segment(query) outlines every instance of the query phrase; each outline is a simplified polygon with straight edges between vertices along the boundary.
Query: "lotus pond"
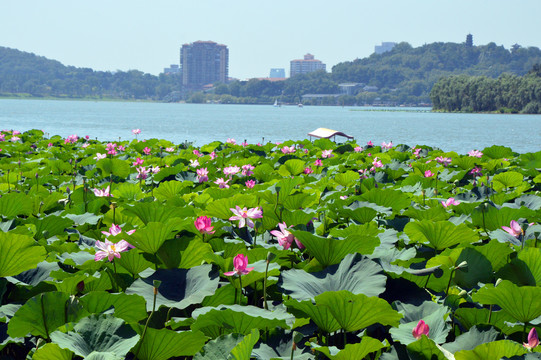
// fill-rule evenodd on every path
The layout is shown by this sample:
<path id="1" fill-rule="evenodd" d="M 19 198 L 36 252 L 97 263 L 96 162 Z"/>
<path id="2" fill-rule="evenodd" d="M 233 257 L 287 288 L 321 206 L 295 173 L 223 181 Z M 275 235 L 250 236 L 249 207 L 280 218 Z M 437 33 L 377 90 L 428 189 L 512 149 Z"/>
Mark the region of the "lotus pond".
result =
<path id="1" fill-rule="evenodd" d="M 540 359 L 536 328 L 541 322 L 541 174 L 541 152 L 518 154 L 506 147 L 494 146 L 461 154 L 423 146 L 392 145 L 372 146 L 350 142 L 338 145 L 326 139 L 258 145 L 215 142 L 199 147 L 153 139 L 106 143 L 74 136 L 45 138 L 41 130 L 22 132 L 2 131 L 0 141 L 0 359 L 384 359 Z"/>

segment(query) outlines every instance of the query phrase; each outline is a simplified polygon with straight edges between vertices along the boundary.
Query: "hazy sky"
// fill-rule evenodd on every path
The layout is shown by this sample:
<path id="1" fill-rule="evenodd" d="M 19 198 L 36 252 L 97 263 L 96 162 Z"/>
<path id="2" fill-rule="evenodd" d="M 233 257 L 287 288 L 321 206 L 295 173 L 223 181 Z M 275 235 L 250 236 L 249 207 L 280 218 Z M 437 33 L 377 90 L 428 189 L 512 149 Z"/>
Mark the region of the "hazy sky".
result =
<path id="1" fill-rule="evenodd" d="M 229 76 L 242 79 L 268 76 L 270 68 L 285 68 L 289 74 L 289 61 L 298 58 L 309 52 L 326 64 L 329 72 L 336 63 L 370 56 L 374 51 L 374 46 L 384 41 L 408 42 L 414 47 L 433 42 L 464 42 L 467 33 L 472 33 L 475 45 L 492 42 L 509 48 L 513 44 L 541 47 L 541 0 L 336 0 L 332 1 L 278 0 L 271 1 L 251 0 L 155 0 L 93 0 L 89 1 L 67 0 L 0 0 L 0 46 L 14 48 L 60 61 L 64 64 L 101 70 L 124 70 L 136 69 L 156 75 L 171 64 L 179 64 L 179 50 L 182 44 L 200 40 L 210 40 L 227 45 L 229 49 Z"/>

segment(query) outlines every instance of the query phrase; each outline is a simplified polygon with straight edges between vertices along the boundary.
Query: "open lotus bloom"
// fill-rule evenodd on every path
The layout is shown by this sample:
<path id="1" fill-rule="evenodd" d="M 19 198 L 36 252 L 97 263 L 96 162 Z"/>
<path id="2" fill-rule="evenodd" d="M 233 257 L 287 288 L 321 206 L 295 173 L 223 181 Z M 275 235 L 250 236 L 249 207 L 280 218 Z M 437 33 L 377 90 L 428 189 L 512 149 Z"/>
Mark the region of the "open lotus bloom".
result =
<path id="1" fill-rule="evenodd" d="M 255 268 L 253 267 L 248 268 L 248 257 L 242 254 L 239 254 L 234 258 L 233 262 L 234 266 L 234 270 L 229 272 L 225 272 L 224 275 L 229 276 L 240 275 L 245 275 L 252 271 Z"/>
<path id="2" fill-rule="evenodd" d="M 237 205 L 235 209 L 231 208 L 230 209 L 233 213 L 235 215 L 229 218 L 230 221 L 239 220 L 239 224 L 238 225 L 240 229 L 246 225 L 254 229 L 254 224 L 253 219 L 262 218 L 262 211 L 259 207 L 248 209 L 245 207 L 241 208 Z"/>
<path id="3" fill-rule="evenodd" d="M 524 347 L 525 347 L 530 350 L 534 348 L 539 345 L 539 339 L 535 327 L 533 327 L 530 331 L 527 338 L 528 342 L 527 343 L 523 343 Z"/>
<path id="4" fill-rule="evenodd" d="M 442 204 L 444 208 L 446 208 L 451 205 L 458 205 L 461 203 L 457 201 L 452 197 L 444 201 L 441 201 Z"/>
<path id="5" fill-rule="evenodd" d="M 119 258 L 121 257 L 120 253 L 125 251 L 132 247 L 127 241 L 121 240 L 117 243 L 113 243 L 106 239 L 105 242 L 96 241 L 96 247 L 100 250 L 95 253 L 95 261 L 99 261 L 107 257 L 109 261 L 113 261 L 115 257 Z"/>
<path id="6" fill-rule="evenodd" d="M 108 197 L 112 196 L 110 193 L 110 186 L 107 186 L 106 188 L 102 190 L 97 188 L 94 188 L 93 191 L 95 196 L 98 197 Z"/>
<path id="7" fill-rule="evenodd" d="M 517 238 L 522 234 L 523 234 L 523 231 L 520 225 L 517 221 L 513 220 L 511 220 L 510 225 L 510 227 L 504 226 L 501 228 L 513 236 Z"/>
<path id="8" fill-rule="evenodd" d="M 428 336 L 429 332 L 429 326 L 422 320 L 420 320 L 413 330 L 412 333 L 416 340 L 417 339 L 421 338 L 422 335 L 424 335 Z"/>

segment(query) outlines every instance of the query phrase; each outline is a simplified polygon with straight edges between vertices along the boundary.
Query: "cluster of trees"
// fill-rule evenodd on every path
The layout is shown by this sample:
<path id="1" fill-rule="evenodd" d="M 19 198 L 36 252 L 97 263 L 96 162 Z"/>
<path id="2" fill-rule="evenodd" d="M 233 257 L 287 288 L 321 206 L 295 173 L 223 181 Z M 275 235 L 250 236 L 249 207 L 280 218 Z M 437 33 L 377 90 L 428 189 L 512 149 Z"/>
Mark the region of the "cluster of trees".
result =
<path id="1" fill-rule="evenodd" d="M 332 68 L 332 73 L 320 71 L 293 77 L 283 81 L 273 81 L 253 79 L 246 81 L 236 81 L 226 84 L 216 84 L 211 92 L 189 94 L 182 92 L 179 76 L 170 75 L 155 76 L 135 70 L 124 72 L 106 72 L 63 65 L 59 62 L 16 50 L 0 47 L 0 94 L 27 93 L 34 96 L 73 97 L 101 97 L 131 99 L 145 99 L 165 101 L 176 101 L 183 99 L 189 102 L 253 103 L 270 104 L 277 100 L 284 103 L 311 103 L 301 97 L 306 94 L 340 94 L 339 84 L 347 82 L 359 83 L 365 86 L 377 87 L 377 91 L 361 91 L 356 94 L 310 100 L 314 103 L 336 105 L 391 104 L 418 104 L 431 102 L 430 92 L 435 83 L 441 78 L 456 75 L 483 76 L 489 81 L 505 73 L 521 76 L 525 74 L 536 64 L 541 63 L 541 50 L 534 47 L 525 48 L 515 44 L 510 50 L 492 43 L 480 46 L 451 43 L 434 43 L 415 48 L 404 42 L 396 45 L 392 51 L 338 64 Z"/>
<path id="2" fill-rule="evenodd" d="M 95 71 L 89 68 L 79 68 L 71 66 L 65 66 L 57 61 L 12 49 L 0 47 L 0 94 L 19 94 L 23 93 L 39 97 L 64 97 L 85 98 L 83 97 L 162 100 L 170 92 L 181 90 L 178 77 L 167 76 L 162 74 L 158 77 L 135 70 L 111 72 Z"/>
<path id="3" fill-rule="evenodd" d="M 526 113 L 541 114 L 541 66 L 536 64 L 527 75 L 521 76 L 503 74 L 496 79 L 483 76 L 472 76 L 462 75 L 443 78 L 433 86 L 430 96 L 435 110 L 471 112 L 491 112 L 495 111 L 517 113 Z"/>

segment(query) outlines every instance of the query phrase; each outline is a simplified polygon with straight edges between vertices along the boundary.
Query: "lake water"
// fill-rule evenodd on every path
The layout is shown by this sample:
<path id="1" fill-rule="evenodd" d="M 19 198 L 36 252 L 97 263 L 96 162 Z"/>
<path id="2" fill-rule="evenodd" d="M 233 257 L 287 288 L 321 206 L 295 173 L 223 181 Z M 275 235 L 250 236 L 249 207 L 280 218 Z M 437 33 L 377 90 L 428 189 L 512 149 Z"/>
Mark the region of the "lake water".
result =
<path id="1" fill-rule="evenodd" d="M 517 152 L 535 152 L 541 150 L 541 115 L 457 114 L 431 113 L 422 108 L 417 111 L 407 108 L 388 109 L 359 107 L 282 106 L 278 107 L 259 105 L 234 105 L 155 103 L 0 99 L 0 129 L 13 129 L 21 131 L 38 128 L 51 135 L 67 136 L 73 134 L 104 140 L 133 139 L 132 129 L 139 128 L 143 131 L 138 138 L 162 138 L 178 143 L 191 140 L 197 147 L 215 140 L 225 141 L 229 138 L 235 138 L 239 143 L 246 139 L 250 143 L 276 141 L 307 139 L 307 133 L 320 127 L 342 131 L 354 137 L 361 146 L 370 140 L 377 144 L 391 141 L 396 144 L 436 146 L 446 151 L 455 151 L 462 153 L 496 144 L 510 147 Z"/>

